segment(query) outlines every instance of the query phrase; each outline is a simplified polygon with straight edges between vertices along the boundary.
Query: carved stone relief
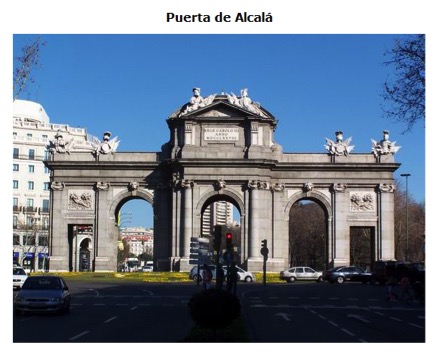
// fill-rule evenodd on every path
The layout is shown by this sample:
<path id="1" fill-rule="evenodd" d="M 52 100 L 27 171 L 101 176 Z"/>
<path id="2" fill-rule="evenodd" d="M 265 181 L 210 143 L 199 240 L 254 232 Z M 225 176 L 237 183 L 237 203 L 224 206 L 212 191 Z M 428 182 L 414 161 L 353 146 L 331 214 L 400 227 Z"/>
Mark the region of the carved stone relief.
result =
<path id="1" fill-rule="evenodd" d="M 375 211 L 375 196 L 374 192 L 350 192 L 350 211 L 353 212 L 358 212 Z"/>
<path id="2" fill-rule="evenodd" d="M 93 208 L 93 202 L 94 196 L 92 191 L 69 191 L 68 200 L 68 209 L 77 210 L 92 210 Z"/>

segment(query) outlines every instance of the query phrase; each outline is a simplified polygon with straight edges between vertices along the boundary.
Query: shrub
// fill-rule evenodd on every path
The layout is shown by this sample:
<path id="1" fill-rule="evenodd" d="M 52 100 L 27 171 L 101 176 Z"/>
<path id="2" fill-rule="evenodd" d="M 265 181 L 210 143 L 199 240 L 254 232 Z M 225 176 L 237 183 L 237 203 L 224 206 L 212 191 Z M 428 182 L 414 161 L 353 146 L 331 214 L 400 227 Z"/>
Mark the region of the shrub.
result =
<path id="1" fill-rule="evenodd" d="M 195 323 L 204 328 L 213 329 L 217 329 L 224 328 L 230 325 L 234 320 L 240 316 L 241 306 L 239 300 L 235 295 L 223 290 L 210 289 L 199 292 L 193 295 L 188 304 L 191 316 Z"/>

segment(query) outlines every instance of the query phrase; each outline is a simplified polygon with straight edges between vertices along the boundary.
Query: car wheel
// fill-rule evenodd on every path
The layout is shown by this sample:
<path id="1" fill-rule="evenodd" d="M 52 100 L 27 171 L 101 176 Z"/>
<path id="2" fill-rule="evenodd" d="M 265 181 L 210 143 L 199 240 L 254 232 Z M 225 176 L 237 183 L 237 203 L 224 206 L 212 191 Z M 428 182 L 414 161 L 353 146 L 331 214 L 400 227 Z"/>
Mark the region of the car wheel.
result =
<path id="1" fill-rule="evenodd" d="M 324 281 L 322 276 L 320 276 L 319 278 L 318 276 L 317 282 L 323 282 Z"/>
<path id="2" fill-rule="evenodd" d="M 198 273 L 197 275 L 196 273 L 193 277 L 193 281 L 196 282 L 200 281 Z"/>
<path id="3" fill-rule="evenodd" d="M 69 302 L 64 309 L 64 313 L 66 314 L 70 313 L 70 302 Z"/>
<path id="4" fill-rule="evenodd" d="M 292 283 L 296 281 L 296 278 L 292 276 L 292 278 L 291 276 L 288 280 L 288 282 L 290 282 Z"/>
<path id="5" fill-rule="evenodd" d="M 252 282 L 252 278 L 249 276 L 247 276 L 244 281 L 248 283 Z"/>
<path id="6" fill-rule="evenodd" d="M 344 277 L 340 276 L 336 279 L 336 282 L 339 284 L 345 283 L 343 282 L 345 281 Z"/>

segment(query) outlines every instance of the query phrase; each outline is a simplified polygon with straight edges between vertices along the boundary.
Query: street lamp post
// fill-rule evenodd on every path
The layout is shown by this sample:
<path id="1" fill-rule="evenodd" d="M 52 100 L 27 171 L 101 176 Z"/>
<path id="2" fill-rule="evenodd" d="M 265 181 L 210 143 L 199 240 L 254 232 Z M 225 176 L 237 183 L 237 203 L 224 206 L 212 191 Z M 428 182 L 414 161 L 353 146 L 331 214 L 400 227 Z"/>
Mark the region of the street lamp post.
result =
<path id="1" fill-rule="evenodd" d="M 405 261 L 409 260 L 408 259 L 408 239 L 409 235 L 408 230 L 408 221 L 409 223 L 408 216 L 408 177 L 412 175 L 408 173 L 405 173 L 400 175 L 400 176 L 405 177 L 406 183 L 406 240 L 405 257 Z"/>

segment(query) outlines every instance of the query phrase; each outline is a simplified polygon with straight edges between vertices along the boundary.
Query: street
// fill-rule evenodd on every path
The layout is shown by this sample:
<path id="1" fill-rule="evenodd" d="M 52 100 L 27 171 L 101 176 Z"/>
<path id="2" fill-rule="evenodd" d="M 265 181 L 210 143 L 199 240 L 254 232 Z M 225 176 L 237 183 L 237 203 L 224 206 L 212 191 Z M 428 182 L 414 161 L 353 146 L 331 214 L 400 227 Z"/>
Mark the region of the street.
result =
<path id="1" fill-rule="evenodd" d="M 416 302 L 408 305 L 402 302 L 386 302 L 384 286 L 347 283 L 341 285 L 324 283 L 296 283 L 292 284 L 283 283 L 263 285 L 259 283 L 239 283 L 238 294 L 241 301 L 244 321 L 251 342 L 425 342 L 425 307 Z M 190 282 L 169 284 L 133 283 L 109 284 L 72 281 L 69 285 L 72 293 L 71 311 L 68 315 L 56 316 L 41 314 L 37 315 L 13 316 L 13 342 L 181 342 L 193 326 L 188 310 L 187 304 L 191 296 L 203 288 Z"/>
<path id="2" fill-rule="evenodd" d="M 271 285 L 254 289 L 250 288 L 242 293 L 242 301 L 250 337 L 255 342 L 425 342 L 425 307 L 414 301 L 409 305 L 399 301 L 389 302 L 385 300 L 386 288 L 378 285 L 366 285 L 358 283 L 346 283 L 341 285 L 325 283 L 296 283 L 292 284 Z"/>

